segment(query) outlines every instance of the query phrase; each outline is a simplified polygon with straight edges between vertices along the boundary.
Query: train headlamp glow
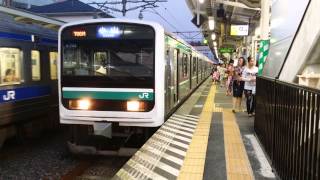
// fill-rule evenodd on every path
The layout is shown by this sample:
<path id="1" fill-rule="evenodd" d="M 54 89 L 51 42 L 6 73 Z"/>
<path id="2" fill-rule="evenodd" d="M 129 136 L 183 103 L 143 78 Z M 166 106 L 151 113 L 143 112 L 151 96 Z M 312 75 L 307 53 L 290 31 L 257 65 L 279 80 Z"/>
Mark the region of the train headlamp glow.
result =
<path id="1" fill-rule="evenodd" d="M 84 110 L 88 110 L 91 106 L 91 101 L 88 99 L 81 99 L 79 100 L 73 100 L 69 102 L 69 104 L 70 108 L 75 109 Z"/>
<path id="2" fill-rule="evenodd" d="M 82 100 L 78 100 L 78 108 L 84 110 L 88 110 L 90 108 L 91 104 L 90 100 L 86 99 Z"/>
<path id="3" fill-rule="evenodd" d="M 138 101 L 127 101 L 127 111 L 139 111 L 140 109 L 140 102 Z"/>

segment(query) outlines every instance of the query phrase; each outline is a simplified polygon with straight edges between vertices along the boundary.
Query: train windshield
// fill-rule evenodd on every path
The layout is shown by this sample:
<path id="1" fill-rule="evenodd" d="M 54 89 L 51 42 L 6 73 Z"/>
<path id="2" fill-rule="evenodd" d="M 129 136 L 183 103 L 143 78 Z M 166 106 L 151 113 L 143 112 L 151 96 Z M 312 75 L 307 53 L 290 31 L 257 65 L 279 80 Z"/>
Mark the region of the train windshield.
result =
<path id="1" fill-rule="evenodd" d="M 94 87 L 130 87 L 135 86 L 147 88 L 154 88 L 154 58 L 155 34 L 153 28 L 148 26 L 140 25 L 108 24 L 100 24 L 96 25 L 89 25 L 78 27 L 70 27 L 62 32 L 62 64 L 62 83 L 66 83 L 70 85 L 81 86 L 81 83 L 86 86 L 91 85 Z"/>

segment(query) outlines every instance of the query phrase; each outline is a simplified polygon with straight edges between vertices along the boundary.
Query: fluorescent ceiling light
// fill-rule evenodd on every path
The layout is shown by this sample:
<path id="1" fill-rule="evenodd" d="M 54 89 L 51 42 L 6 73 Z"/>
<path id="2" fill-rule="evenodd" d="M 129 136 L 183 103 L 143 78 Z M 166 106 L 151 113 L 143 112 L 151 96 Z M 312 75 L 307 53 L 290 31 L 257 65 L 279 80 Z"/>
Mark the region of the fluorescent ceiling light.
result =
<path id="1" fill-rule="evenodd" d="M 211 33 L 211 38 L 213 41 L 216 40 L 216 36 L 214 32 L 212 35 Z"/>
<path id="2" fill-rule="evenodd" d="M 215 26 L 214 18 L 211 16 L 209 16 L 208 19 L 209 28 L 210 30 L 214 30 Z"/>
<path id="3" fill-rule="evenodd" d="M 217 42 L 215 41 L 213 41 L 213 45 L 216 47 L 217 46 Z"/>

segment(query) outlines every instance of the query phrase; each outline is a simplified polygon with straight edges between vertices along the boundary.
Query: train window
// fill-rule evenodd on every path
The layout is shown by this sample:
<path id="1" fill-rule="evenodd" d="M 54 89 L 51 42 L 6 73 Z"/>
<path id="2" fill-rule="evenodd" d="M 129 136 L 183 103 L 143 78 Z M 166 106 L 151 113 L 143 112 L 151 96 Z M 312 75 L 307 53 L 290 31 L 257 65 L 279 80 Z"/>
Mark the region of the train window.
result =
<path id="1" fill-rule="evenodd" d="M 188 75 L 187 66 L 188 68 L 188 55 L 184 54 L 183 55 L 183 62 L 182 66 L 183 70 L 183 77 L 187 77 Z"/>
<path id="2" fill-rule="evenodd" d="M 169 49 L 167 50 L 166 51 L 166 65 L 168 65 L 169 67 L 170 63 L 170 53 Z"/>
<path id="3" fill-rule="evenodd" d="M 22 51 L 19 50 L 21 49 L 13 48 L 0 48 L 0 86 L 7 85 L 15 84 L 19 84 L 23 81 L 22 74 L 23 67 L 22 66 Z"/>
<path id="4" fill-rule="evenodd" d="M 108 51 L 104 52 L 95 52 L 94 55 L 94 66 L 97 67 L 95 71 L 98 73 L 102 74 L 103 75 L 107 75 L 107 72 L 110 71 L 110 60 Z"/>
<path id="5" fill-rule="evenodd" d="M 32 72 L 32 80 L 35 81 L 39 81 L 40 79 L 40 52 L 36 50 L 32 50 L 31 52 L 31 56 Z"/>
<path id="6" fill-rule="evenodd" d="M 109 25 L 104 25 L 98 24 L 94 24 L 79 26 L 79 29 L 86 29 L 86 37 L 78 37 L 70 36 L 70 33 L 74 31 L 75 27 L 69 27 L 63 30 L 61 44 L 62 52 L 61 54 L 62 76 L 69 80 L 81 82 L 91 81 L 95 80 L 106 84 L 104 86 L 126 86 L 130 83 L 139 84 L 143 86 L 153 84 L 153 82 L 155 71 L 154 65 L 155 59 L 155 36 L 154 29 L 149 26 L 123 23 L 125 24 L 117 23 L 105 23 Z M 115 28 L 124 33 L 110 34 L 109 29 Z M 92 86 L 101 86 L 97 83 Z M 109 32 L 101 31 L 101 30 L 106 30 Z"/>
<path id="7" fill-rule="evenodd" d="M 56 80 L 57 78 L 57 63 L 58 53 L 56 52 L 49 52 L 50 66 L 50 76 L 51 80 Z"/>
<path id="8" fill-rule="evenodd" d="M 203 60 L 202 59 L 202 64 L 201 65 L 202 69 L 202 73 L 204 73 L 205 68 L 205 64 Z"/>
<path id="9" fill-rule="evenodd" d="M 88 76 L 89 74 L 90 61 L 89 63 L 90 56 L 90 50 L 89 52 L 88 48 L 84 49 L 79 49 L 77 45 L 78 44 L 67 44 L 63 52 L 63 59 L 64 57 L 63 64 L 64 69 L 63 74 L 66 75 L 73 75 Z"/>
<path id="10" fill-rule="evenodd" d="M 196 74 L 197 69 L 196 71 L 197 66 L 196 68 L 197 63 L 196 65 L 196 59 L 197 61 L 196 57 L 193 57 L 193 61 L 192 59 L 193 64 L 193 68 L 192 69 L 193 75 L 197 75 Z"/>
<path id="11" fill-rule="evenodd" d="M 63 75 L 70 76 L 106 76 L 115 79 L 119 77 L 133 77 L 140 78 L 144 77 L 146 78 L 153 77 L 154 52 L 152 40 L 122 41 L 107 41 L 103 42 L 99 41 L 87 43 L 86 42 L 72 43 L 64 45 L 63 60 Z M 127 48 L 131 46 L 131 50 Z"/>

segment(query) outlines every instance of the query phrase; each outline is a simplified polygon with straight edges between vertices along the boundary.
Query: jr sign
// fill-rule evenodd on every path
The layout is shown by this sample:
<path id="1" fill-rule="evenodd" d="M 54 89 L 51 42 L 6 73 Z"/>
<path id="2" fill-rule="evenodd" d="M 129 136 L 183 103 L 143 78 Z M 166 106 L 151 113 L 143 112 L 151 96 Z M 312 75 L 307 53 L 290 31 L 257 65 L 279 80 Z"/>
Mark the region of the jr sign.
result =
<path id="1" fill-rule="evenodd" d="M 0 104 L 10 102 L 14 102 L 27 99 L 35 98 L 39 97 L 46 96 L 50 95 L 50 91 L 51 91 L 49 86 L 31 86 L 29 87 L 21 87 L 10 89 L 5 89 L 1 90 L 0 88 Z"/>
<path id="2" fill-rule="evenodd" d="M 6 95 L 3 95 L 3 101 L 8 101 L 16 99 L 15 98 L 15 91 L 14 90 L 10 90 L 9 92 L 8 90 Z"/>

